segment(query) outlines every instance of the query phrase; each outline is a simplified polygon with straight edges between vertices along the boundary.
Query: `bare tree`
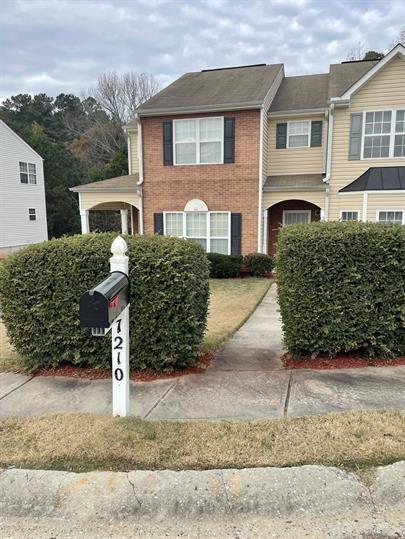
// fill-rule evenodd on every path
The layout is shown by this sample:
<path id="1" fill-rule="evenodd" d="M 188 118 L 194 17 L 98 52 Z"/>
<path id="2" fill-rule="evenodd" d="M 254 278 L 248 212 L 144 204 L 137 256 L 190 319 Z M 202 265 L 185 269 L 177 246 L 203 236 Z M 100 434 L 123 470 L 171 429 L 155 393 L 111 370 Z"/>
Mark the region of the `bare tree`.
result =
<path id="1" fill-rule="evenodd" d="M 390 47 L 390 49 L 394 48 L 399 43 L 405 46 L 405 28 L 403 28 L 399 33 L 398 35 L 391 44 Z"/>
<path id="2" fill-rule="evenodd" d="M 90 88 L 89 93 L 100 105 L 107 113 L 113 122 L 122 125 L 134 116 L 136 108 L 156 93 L 159 88 L 158 84 L 153 75 L 146 73 L 139 74 L 132 72 L 121 74 L 114 72 L 108 72 L 99 76 L 97 83 L 94 87 Z"/>
<path id="3" fill-rule="evenodd" d="M 347 54 L 346 60 L 348 61 L 352 61 L 361 60 L 363 59 L 366 53 L 366 49 L 365 44 L 359 41 Z"/>

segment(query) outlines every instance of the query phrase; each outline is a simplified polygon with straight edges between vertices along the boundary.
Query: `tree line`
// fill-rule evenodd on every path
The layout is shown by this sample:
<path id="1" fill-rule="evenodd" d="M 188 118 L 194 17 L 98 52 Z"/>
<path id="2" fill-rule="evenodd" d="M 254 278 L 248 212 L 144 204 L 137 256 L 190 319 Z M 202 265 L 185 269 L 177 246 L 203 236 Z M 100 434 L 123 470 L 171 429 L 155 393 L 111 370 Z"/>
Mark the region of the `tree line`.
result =
<path id="1" fill-rule="evenodd" d="M 152 75 L 131 73 L 119 74 L 109 71 L 98 78 L 97 83 L 82 96 L 62 93 L 53 98 L 43 93 L 34 95 L 26 94 L 18 94 L 3 101 L 0 106 L 0 118 L 29 144 L 36 151 L 43 157 L 48 228 L 49 237 L 58 237 L 64 234 L 72 234 L 80 231 L 80 220 L 77 199 L 69 190 L 71 186 L 128 174 L 127 147 L 123 127 L 135 114 L 136 108 L 158 91 L 158 84 Z"/>

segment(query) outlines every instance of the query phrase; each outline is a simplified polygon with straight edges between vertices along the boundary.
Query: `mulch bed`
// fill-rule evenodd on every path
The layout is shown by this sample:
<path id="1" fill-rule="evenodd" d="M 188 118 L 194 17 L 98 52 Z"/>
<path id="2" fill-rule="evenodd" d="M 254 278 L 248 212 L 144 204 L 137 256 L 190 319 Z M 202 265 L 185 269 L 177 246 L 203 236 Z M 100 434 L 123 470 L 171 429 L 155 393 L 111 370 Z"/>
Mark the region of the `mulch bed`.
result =
<path id="1" fill-rule="evenodd" d="M 366 367 L 380 367 L 405 365 L 405 357 L 389 358 L 378 358 L 356 357 L 349 355 L 339 355 L 333 358 L 320 356 L 315 358 L 306 357 L 298 359 L 285 354 L 282 359 L 285 368 L 292 369 L 318 369 L 322 370 L 329 369 L 363 368 Z"/>
<path id="2" fill-rule="evenodd" d="M 142 381 L 146 382 L 170 378 L 180 377 L 185 375 L 203 373 L 211 363 L 214 356 L 213 352 L 209 352 L 201 354 L 195 367 L 180 369 L 176 369 L 159 373 L 152 371 L 131 371 L 130 375 L 130 379 L 134 381 Z M 94 380 L 99 379 L 110 379 L 112 375 L 111 369 L 99 369 L 75 366 L 70 364 L 63 364 L 53 368 L 41 369 L 37 370 L 32 373 L 35 377 L 39 376 L 66 377 L 86 379 Z"/>

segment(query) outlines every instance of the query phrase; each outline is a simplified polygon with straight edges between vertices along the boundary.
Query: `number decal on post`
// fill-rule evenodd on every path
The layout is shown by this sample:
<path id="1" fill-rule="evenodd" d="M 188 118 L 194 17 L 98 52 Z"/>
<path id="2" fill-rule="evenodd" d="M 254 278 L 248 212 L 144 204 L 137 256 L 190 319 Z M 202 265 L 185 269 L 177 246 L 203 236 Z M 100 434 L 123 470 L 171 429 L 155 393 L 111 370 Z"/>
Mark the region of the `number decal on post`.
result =
<path id="1" fill-rule="evenodd" d="M 119 342 L 114 347 L 115 350 L 122 350 L 122 348 L 123 338 L 119 336 L 116 336 L 114 339 L 115 342 Z"/>
<path id="2" fill-rule="evenodd" d="M 121 368 L 116 368 L 114 372 L 115 379 L 120 382 L 123 379 L 124 375 L 124 374 Z"/>

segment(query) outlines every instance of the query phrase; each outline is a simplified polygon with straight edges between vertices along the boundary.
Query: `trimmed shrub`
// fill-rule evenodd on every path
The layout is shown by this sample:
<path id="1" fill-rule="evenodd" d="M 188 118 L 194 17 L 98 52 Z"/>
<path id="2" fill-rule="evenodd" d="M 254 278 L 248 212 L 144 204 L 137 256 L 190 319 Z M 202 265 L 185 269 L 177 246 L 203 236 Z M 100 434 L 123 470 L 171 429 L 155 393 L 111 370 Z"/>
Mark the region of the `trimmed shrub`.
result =
<path id="1" fill-rule="evenodd" d="M 384 225 L 373 223 L 349 223 L 329 222 L 284 227 L 279 233 L 277 252 L 277 274 L 279 301 L 283 323 L 285 341 L 289 351 L 293 356 L 322 355 L 334 356 L 340 353 L 362 354 L 377 357 L 385 357 L 405 354 L 405 227 L 400 225 Z"/>
<path id="2" fill-rule="evenodd" d="M 241 270 L 243 259 L 243 257 L 238 255 L 227 255 L 216 253 L 207 253 L 207 257 L 209 261 L 210 265 L 210 278 L 229 278 L 238 276 Z"/>
<path id="3" fill-rule="evenodd" d="M 243 262 L 244 268 L 248 270 L 252 275 L 257 276 L 265 276 L 273 270 L 274 266 L 274 262 L 272 258 L 268 255 L 261 253 L 250 253 L 244 257 Z"/>
<path id="4" fill-rule="evenodd" d="M 3 262 L 0 267 L 0 310 L 11 342 L 30 367 L 42 367 L 55 366 L 63 362 L 92 367 L 109 367 L 111 362 L 111 338 L 93 338 L 89 329 L 79 327 L 79 299 L 82 293 L 98 284 L 109 272 L 110 245 L 116 234 L 105 233 L 65 237 L 23 249 Z M 188 366 L 194 363 L 205 330 L 209 292 L 208 283 L 208 265 L 204 251 L 196 243 L 174 238 L 165 238 L 158 236 L 126 236 L 130 261 L 131 298 L 130 333 L 130 362 L 133 369 L 154 369 L 159 371 L 176 367 Z"/>

